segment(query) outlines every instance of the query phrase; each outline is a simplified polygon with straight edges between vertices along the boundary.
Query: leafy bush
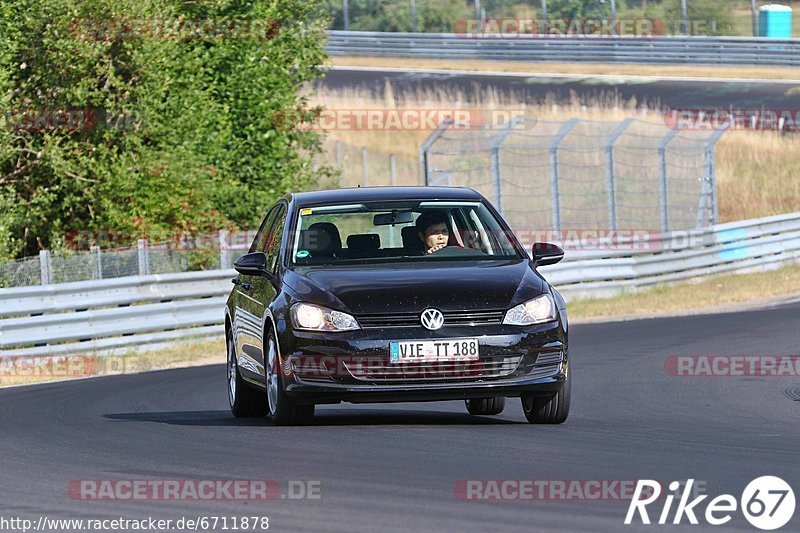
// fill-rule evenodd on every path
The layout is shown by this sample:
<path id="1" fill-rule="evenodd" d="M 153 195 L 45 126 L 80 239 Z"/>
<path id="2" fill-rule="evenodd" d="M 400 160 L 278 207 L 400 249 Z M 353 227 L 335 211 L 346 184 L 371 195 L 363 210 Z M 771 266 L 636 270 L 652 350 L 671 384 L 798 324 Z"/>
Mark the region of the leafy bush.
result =
<path id="1" fill-rule="evenodd" d="M 40 248 L 58 247 L 66 234 L 91 231 L 160 241 L 180 233 L 207 232 L 222 227 L 255 227 L 271 202 L 287 191 L 311 186 L 315 179 L 310 156 L 319 150 L 320 137 L 301 123 L 276 124 L 275 116 L 288 113 L 308 119 L 314 114 L 297 88 L 321 75 L 326 24 L 320 0 L 186 2 L 179 0 L 4 0 L 0 6 L 0 197 L 0 257 L 35 255 Z M 249 19 L 278 22 L 279 27 L 264 23 L 236 39 L 185 34 L 169 37 L 139 33 L 92 35 L 105 21 L 122 19 L 150 23 L 183 19 Z M 88 117 L 78 128 L 46 123 L 65 110 Z"/>

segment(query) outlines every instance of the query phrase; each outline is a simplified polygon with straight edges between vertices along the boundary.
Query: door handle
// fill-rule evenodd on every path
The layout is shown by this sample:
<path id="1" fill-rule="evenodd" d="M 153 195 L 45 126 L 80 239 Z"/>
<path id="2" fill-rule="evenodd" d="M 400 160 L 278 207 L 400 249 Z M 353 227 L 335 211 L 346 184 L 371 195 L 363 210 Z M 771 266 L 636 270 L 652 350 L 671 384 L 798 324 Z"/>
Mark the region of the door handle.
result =
<path id="1" fill-rule="evenodd" d="M 242 288 L 246 291 L 251 291 L 253 288 L 254 287 L 250 284 L 246 282 L 242 282 L 241 285 Z"/>
<path id="2" fill-rule="evenodd" d="M 241 279 L 237 277 L 238 278 L 235 278 L 231 279 L 231 282 L 235 285 L 239 285 L 242 283 Z"/>

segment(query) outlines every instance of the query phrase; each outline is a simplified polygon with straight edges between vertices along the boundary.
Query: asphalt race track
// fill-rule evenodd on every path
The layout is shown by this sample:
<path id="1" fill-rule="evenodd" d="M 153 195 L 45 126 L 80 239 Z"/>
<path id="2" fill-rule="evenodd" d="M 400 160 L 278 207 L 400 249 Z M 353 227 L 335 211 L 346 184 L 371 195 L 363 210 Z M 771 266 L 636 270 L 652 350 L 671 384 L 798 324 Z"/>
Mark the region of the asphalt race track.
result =
<path id="1" fill-rule="evenodd" d="M 234 420 L 228 412 L 224 365 L 49 384 L 0 390 L 0 479 L 2 516 L 66 518 L 161 518 L 267 515 L 272 531 L 492 531 L 755 530 L 738 511 L 726 526 L 623 526 L 627 501 L 464 501 L 453 496 L 458 480 L 631 480 L 650 478 L 667 482 L 692 478 L 703 481 L 711 497 L 728 492 L 738 498 L 749 481 L 764 474 L 783 477 L 797 492 L 800 485 L 800 402 L 791 399 L 800 388 L 800 378 L 674 377 L 663 368 L 669 355 L 796 355 L 800 349 L 800 303 L 732 314 L 573 326 L 571 352 L 574 377 L 572 414 L 565 425 L 548 428 L 526 424 L 518 400 L 511 400 L 500 417 L 470 417 L 460 402 L 443 403 L 320 407 L 313 427 L 275 428 L 266 419 Z M 253 501 L 84 501 L 70 498 L 66 487 L 72 479 L 255 479 L 277 480 L 285 496 L 289 480 L 320 481 L 320 499 Z M 800 530 L 799 512 L 784 530 Z M 654 521 L 660 513 L 660 505 L 650 513 Z"/>
<path id="2" fill-rule="evenodd" d="M 446 88 L 453 91 L 457 90 L 469 97 L 489 90 L 514 95 L 519 102 L 536 103 L 550 95 L 558 101 L 569 101 L 573 93 L 583 101 L 617 95 L 625 101 L 635 97 L 638 103 L 646 102 L 664 109 L 733 109 L 790 111 L 797 110 L 800 91 L 800 83 L 788 81 L 769 81 L 765 80 L 741 81 L 702 79 L 702 80 L 615 76 L 594 77 L 590 76 L 505 75 L 501 73 L 486 75 L 463 73 L 351 69 L 340 67 L 328 71 L 320 84 L 327 89 L 357 88 L 370 91 L 382 98 L 387 81 L 397 94 L 423 89 Z"/>

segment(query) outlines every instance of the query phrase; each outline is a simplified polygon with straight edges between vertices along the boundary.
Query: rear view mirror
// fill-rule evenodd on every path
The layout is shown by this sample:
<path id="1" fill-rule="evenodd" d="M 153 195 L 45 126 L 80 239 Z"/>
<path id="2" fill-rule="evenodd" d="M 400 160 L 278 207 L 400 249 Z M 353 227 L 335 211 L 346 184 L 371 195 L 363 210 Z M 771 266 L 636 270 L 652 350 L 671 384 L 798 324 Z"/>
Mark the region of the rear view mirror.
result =
<path id="1" fill-rule="evenodd" d="M 564 256 L 564 250 L 560 247 L 552 243 L 536 242 L 532 248 L 532 257 L 537 266 L 542 266 L 555 264 L 561 261 Z"/>
<path id="2" fill-rule="evenodd" d="M 390 213 L 380 214 L 375 215 L 373 219 L 373 224 L 376 226 L 400 224 L 405 224 L 413 222 L 413 215 L 411 211 L 400 211 L 394 210 Z"/>

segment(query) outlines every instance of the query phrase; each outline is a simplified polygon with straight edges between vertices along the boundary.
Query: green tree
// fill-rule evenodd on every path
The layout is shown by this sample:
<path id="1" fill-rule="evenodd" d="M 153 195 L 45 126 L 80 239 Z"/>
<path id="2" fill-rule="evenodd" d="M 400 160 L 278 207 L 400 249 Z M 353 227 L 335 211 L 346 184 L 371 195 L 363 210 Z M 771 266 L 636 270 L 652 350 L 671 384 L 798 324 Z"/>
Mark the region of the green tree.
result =
<path id="1" fill-rule="evenodd" d="M 0 7 L 0 169 L 0 256 L 33 255 L 38 249 L 65 246 L 65 235 L 112 232 L 124 239 L 142 237 L 160 240 L 182 233 L 206 232 L 224 226 L 255 227 L 269 203 L 287 191 L 312 185 L 315 179 L 310 156 L 319 150 L 319 135 L 302 124 L 312 119 L 315 112 L 297 91 L 303 84 L 320 76 L 324 58 L 325 24 L 318 0 L 184 2 L 179 0 L 5 0 Z M 236 39 L 221 33 L 192 32 L 191 19 L 210 21 L 242 20 Z M 66 109 L 72 118 L 82 112 L 87 119 L 77 127 L 46 122 Z M 181 19 L 184 25 L 181 33 L 148 35 L 142 28 L 175 27 Z M 121 23 L 109 28 L 108 20 L 142 24 L 137 32 Z M 281 120 L 288 114 L 300 120 Z"/>
<path id="2" fill-rule="evenodd" d="M 609 0 L 549 0 L 547 4 L 549 18 L 575 19 L 576 18 L 594 18 L 609 17 L 611 13 Z M 616 5 L 618 11 L 625 8 L 623 0 L 617 0 Z"/>

